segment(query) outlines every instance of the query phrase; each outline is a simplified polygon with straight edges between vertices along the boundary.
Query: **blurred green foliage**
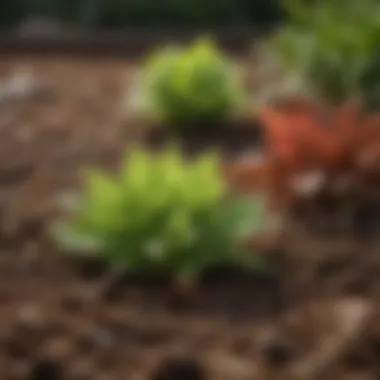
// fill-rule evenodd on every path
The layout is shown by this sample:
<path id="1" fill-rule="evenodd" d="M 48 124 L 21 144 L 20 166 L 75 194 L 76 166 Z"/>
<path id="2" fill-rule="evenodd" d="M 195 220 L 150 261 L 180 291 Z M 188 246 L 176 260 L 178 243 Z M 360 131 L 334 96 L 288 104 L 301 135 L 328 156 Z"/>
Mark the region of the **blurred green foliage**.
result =
<path id="1" fill-rule="evenodd" d="M 303 0 L 284 0 L 291 21 L 282 28 L 271 38 L 266 41 L 265 50 L 277 64 L 287 78 L 292 77 L 297 79 L 304 88 L 313 95 L 331 101 L 341 101 L 351 97 L 365 98 L 366 103 L 374 102 L 380 92 L 378 86 L 380 75 L 379 57 L 380 17 L 379 0 L 320 0 L 312 2 Z"/>
<path id="2" fill-rule="evenodd" d="M 7 27 L 18 22 L 30 14 L 40 14 L 82 26 L 88 26 L 106 28 L 136 27 L 140 26 L 147 27 L 206 26 L 249 25 L 253 23 L 266 23 L 277 19 L 280 13 L 279 6 L 279 0 L 257 0 L 253 1 L 243 0 L 116 0 L 2 0 L 0 24 Z"/>
<path id="3" fill-rule="evenodd" d="M 138 91 L 138 104 L 140 114 L 149 114 L 152 118 L 169 124 L 175 128 L 195 127 L 208 128 L 215 126 L 231 117 L 237 115 L 244 110 L 245 95 L 238 69 L 217 47 L 210 38 L 200 38 L 192 43 L 189 47 L 183 48 L 169 47 L 154 52 L 148 58 L 142 70 Z"/>

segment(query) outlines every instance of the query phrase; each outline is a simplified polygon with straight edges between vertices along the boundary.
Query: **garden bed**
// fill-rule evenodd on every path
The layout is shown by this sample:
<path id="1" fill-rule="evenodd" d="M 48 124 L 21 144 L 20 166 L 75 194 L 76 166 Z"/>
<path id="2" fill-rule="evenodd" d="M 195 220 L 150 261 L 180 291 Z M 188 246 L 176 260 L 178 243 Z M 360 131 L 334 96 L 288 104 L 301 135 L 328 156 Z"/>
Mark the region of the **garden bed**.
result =
<path id="1" fill-rule="evenodd" d="M 78 169 L 89 164 L 115 168 L 127 144 L 134 143 L 136 128 L 129 128 L 120 112 L 120 100 L 126 79 L 134 75 L 135 63 L 126 61 L 99 61 L 18 57 L 0 62 L 0 79 L 5 79 L 18 67 L 30 67 L 46 88 L 40 95 L 11 102 L 0 109 L 0 196 L 1 203 L 0 254 L 0 307 L 2 320 L 0 334 L 0 365 L 2 378 L 11 380 L 54 379 L 86 380 L 151 379 L 197 379 L 194 367 L 196 361 L 208 371 L 207 379 L 229 380 L 314 378 L 321 374 L 326 379 L 377 379 L 380 373 L 380 326 L 378 320 L 380 293 L 380 251 L 379 220 L 372 221 L 372 230 L 366 235 L 356 233 L 365 221 L 335 233 L 308 228 L 308 221 L 317 219 L 325 227 L 332 215 L 322 212 L 321 203 L 315 203 L 313 212 L 294 219 L 287 224 L 283 237 L 267 254 L 274 261 L 273 273 L 254 276 L 227 270 L 219 270 L 209 275 L 193 297 L 183 298 L 161 282 L 126 281 L 106 286 L 102 271 L 95 266 L 82 267 L 67 260 L 48 238 L 46 232 L 57 212 L 56 196 L 78 185 Z M 207 146 L 223 146 L 227 157 L 245 154 L 257 141 L 257 131 L 251 133 L 244 121 L 242 137 L 212 136 L 206 141 L 197 136 L 184 136 L 183 146 L 192 152 Z M 178 374 L 165 377 L 149 377 L 164 359 L 182 354 L 189 359 L 177 359 Z M 152 138 L 156 145 L 167 137 Z M 372 209 L 371 216 L 380 214 Z"/>

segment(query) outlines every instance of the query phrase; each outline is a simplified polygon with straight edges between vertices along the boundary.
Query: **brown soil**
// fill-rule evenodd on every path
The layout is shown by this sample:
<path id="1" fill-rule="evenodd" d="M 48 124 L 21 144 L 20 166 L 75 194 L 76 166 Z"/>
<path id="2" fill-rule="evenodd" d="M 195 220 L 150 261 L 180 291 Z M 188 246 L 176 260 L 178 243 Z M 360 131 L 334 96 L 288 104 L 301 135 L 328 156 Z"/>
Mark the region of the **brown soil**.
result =
<path id="1" fill-rule="evenodd" d="M 307 227 L 304 216 L 291 219 L 278 247 L 267 254 L 273 261 L 273 274 L 253 276 L 219 269 L 204 282 L 195 296 L 187 298 L 181 297 L 161 282 L 124 281 L 107 287 L 101 268 L 94 264 L 79 265 L 64 258 L 47 236 L 47 230 L 56 213 L 56 196 L 78 184 L 77 170 L 88 163 L 114 167 L 132 136 L 120 115 L 120 96 L 125 77 L 133 75 L 133 66 L 127 62 L 64 60 L 59 58 L 46 60 L 16 58 L 0 62 L 0 77 L 5 78 L 18 66 L 28 65 L 50 90 L 42 95 L 0 106 L 0 205 L 1 213 L 0 236 L 0 360 L 1 378 L 5 380 L 61 379 L 76 380 L 202 379 L 201 369 L 205 370 L 204 378 L 221 380 L 282 379 L 378 379 L 380 375 L 380 327 L 378 320 L 380 293 L 380 239 L 376 235 L 380 222 L 375 219 L 370 230 L 364 226 L 364 215 L 379 217 L 378 209 L 363 215 L 360 225 L 367 235 L 359 234 L 359 227 L 326 233 Z M 226 152 L 246 151 L 247 145 L 237 140 L 232 147 L 225 142 Z M 323 215 L 321 224 L 327 225 L 328 219 Z"/>

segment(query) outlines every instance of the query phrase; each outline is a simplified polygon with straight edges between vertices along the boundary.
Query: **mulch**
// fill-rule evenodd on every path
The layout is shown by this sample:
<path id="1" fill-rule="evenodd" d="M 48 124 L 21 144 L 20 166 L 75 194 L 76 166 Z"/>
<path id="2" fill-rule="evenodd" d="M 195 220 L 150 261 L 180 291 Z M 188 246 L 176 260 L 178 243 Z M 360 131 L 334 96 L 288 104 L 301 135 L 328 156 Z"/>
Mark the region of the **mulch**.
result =
<path id="1" fill-rule="evenodd" d="M 327 231 L 333 215 L 321 200 L 315 200 L 310 212 L 294 215 L 287 224 L 283 236 L 267 254 L 275 273 L 251 275 L 224 268 L 211 273 L 195 295 L 185 298 L 160 281 L 143 282 L 127 280 L 107 285 L 102 268 L 93 263 L 79 264 L 64 257 L 46 234 L 57 213 L 57 196 L 80 185 L 78 170 L 87 164 L 115 168 L 127 145 L 134 142 L 136 128 L 131 128 L 120 112 L 120 101 L 124 85 L 135 74 L 135 63 L 126 61 L 53 58 L 10 57 L 0 62 L 0 81 L 18 69 L 29 69 L 46 85 L 47 91 L 40 96 L 15 101 L 0 108 L 0 359 L 1 379 L 8 380 L 64 379 L 71 380 L 162 380 L 211 379 L 226 380 L 275 379 L 378 379 L 380 375 L 380 325 L 378 321 L 380 294 L 380 259 L 379 210 L 371 209 L 371 229 L 364 227 L 364 219 L 338 231 Z M 243 125 L 233 136 L 208 136 L 207 140 L 185 135 L 182 141 L 184 148 L 192 152 L 210 145 L 223 146 L 226 156 L 246 152 L 260 138 Z M 166 136 L 152 136 L 149 144 L 160 145 Z M 322 228 L 317 229 L 308 222 L 316 220 Z M 349 218 L 344 213 L 336 218 Z"/>

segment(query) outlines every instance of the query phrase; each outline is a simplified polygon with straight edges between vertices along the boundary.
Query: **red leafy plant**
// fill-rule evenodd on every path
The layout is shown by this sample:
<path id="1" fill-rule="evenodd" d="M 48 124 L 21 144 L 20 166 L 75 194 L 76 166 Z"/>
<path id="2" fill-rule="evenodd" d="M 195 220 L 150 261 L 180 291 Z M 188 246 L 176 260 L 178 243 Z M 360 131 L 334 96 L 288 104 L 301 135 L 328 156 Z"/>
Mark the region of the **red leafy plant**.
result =
<path id="1" fill-rule="evenodd" d="M 226 169 L 226 176 L 229 181 L 241 190 L 248 191 L 265 190 L 275 196 L 275 204 L 288 204 L 295 194 L 294 183 L 301 184 L 298 180 L 316 173 L 327 183 L 346 176 L 358 176 L 380 174 L 380 113 L 365 113 L 358 102 L 347 102 L 339 106 L 315 105 L 303 100 L 289 99 L 273 105 L 268 105 L 260 110 L 259 118 L 263 126 L 267 150 L 260 161 L 252 158 L 230 164 Z"/>
<path id="2" fill-rule="evenodd" d="M 324 173 L 334 175 L 353 168 L 364 152 L 368 151 L 380 143 L 380 113 L 363 114 L 360 104 L 356 102 L 348 102 L 340 106 L 331 107 L 327 106 L 320 107 L 306 102 L 296 101 L 263 108 L 260 112 L 260 118 L 263 124 L 269 149 L 269 154 L 273 155 L 284 164 L 286 168 L 295 174 L 303 171 L 320 170 Z"/>

